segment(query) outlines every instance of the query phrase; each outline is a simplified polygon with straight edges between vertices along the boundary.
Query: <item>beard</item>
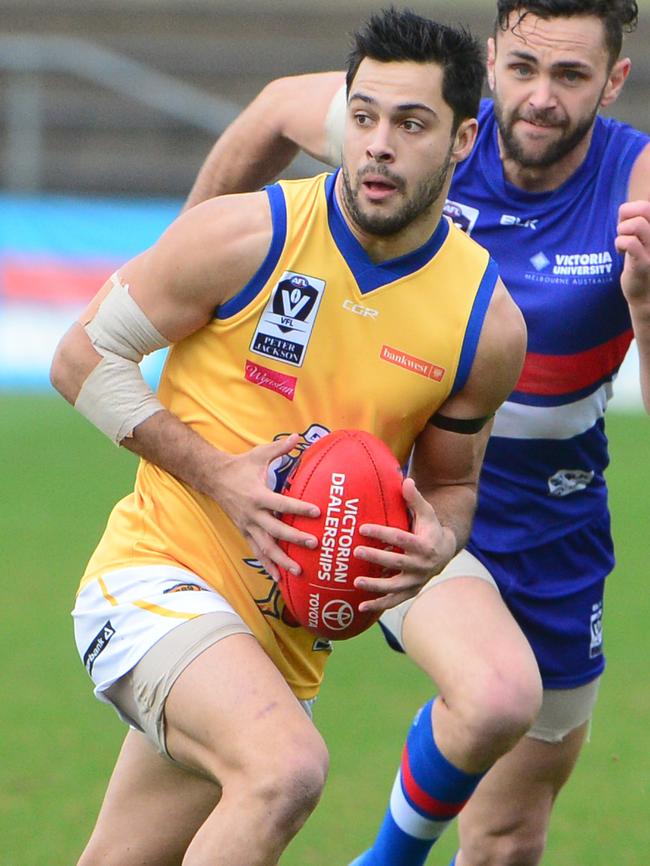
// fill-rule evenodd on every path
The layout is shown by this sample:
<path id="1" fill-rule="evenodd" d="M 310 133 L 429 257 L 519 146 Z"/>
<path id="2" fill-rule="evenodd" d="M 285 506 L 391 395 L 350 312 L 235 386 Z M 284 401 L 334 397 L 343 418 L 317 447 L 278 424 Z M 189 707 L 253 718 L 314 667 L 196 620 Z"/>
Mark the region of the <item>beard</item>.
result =
<path id="1" fill-rule="evenodd" d="M 505 157 L 512 160 L 523 168 L 547 168 L 555 164 L 574 150 L 590 132 L 598 111 L 598 102 L 589 116 L 580 118 L 573 127 L 566 118 L 558 118 L 554 111 L 530 111 L 526 113 L 515 111 L 507 118 L 498 97 L 494 95 L 494 109 Z M 560 138 L 548 144 L 542 151 L 530 152 L 522 142 L 515 136 L 514 125 L 519 119 L 545 126 L 551 126 L 561 130 Z"/>
<path id="2" fill-rule="evenodd" d="M 371 204 L 372 212 L 362 211 L 359 201 L 359 191 L 365 175 L 370 174 L 386 178 L 401 193 L 406 193 L 406 183 L 400 176 L 393 174 L 384 164 L 368 165 L 356 173 L 356 184 L 353 188 L 348 168 L 342 165 L 342 194 L 347 211 L 359 229 L 366 233 L 383 237 L 397 234 L 430 208 L 432 204 L 439 199 L 447 181 L 451 157 L 451 145 L 442 164 L 430 175 L 420 181 L 413 192 L 396 212 L 388 214 L 382 213 L 377 206 Z"/>

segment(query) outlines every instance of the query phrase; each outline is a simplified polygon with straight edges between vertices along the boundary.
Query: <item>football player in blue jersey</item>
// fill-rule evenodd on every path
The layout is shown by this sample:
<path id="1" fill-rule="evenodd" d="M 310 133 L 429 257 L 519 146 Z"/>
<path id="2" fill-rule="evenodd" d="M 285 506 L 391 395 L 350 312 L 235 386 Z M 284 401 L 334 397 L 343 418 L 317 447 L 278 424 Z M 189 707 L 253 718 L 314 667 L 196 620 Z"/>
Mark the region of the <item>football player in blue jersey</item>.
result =
<path id="1" fill-rule="evenodd" d="M 494 32 L 488 43 L 488 78 L 493 97 L 482 105 L 478 140 L 470 157 L 455 168 L 446 214 L 490 250 L 526 319 L 529 337 L 527 362 L 515 392 L 497 414 L 483 470 L 475 528 L 466 550 L 417 599 L 385 612 L 381 621 L 389 642 L 405 651 L 427 672 L 433 663 L 428 638 L 440 616 L 454 614 L 444 608 L 444 578 L 492 578 L 532 645 L 544 682 L 543 708 L 527 736 L 491 767 L 461 813 L 456 866 L 536 866 L 542 858 L 553 802 L 570 775 L 585 740 L 603 669 L 602 610 L 604 581 L 614 564 L 604 473 L 608 460 L 603 417 L 617 372 L 633 336 L 638 344 L 643 402 L 650 412 L 650 137 L 598 113 L 615 102 L 631 69 L 630 60 L 621 55 L 624 32 L 634 30 L 639 9 L 633 0 L 498 0 Z M 279 79 L 269 84 L 218 140 L 199 173 L 187 206 L 213 195 L 256 188 L 285 167 L 300 148 L 323 161 L 337 164 L 345 105 L 342 73 L 332 72 Z M 422 863 L 449 815 L 440 804 L 454 794 L 453 777 L 441 792 L 435 780 L 443 756 L 436 754 L 429 707 L 417 715 L 382 827 L 371 849 L 354 861 L 361 866 L 415 866 Z"/>

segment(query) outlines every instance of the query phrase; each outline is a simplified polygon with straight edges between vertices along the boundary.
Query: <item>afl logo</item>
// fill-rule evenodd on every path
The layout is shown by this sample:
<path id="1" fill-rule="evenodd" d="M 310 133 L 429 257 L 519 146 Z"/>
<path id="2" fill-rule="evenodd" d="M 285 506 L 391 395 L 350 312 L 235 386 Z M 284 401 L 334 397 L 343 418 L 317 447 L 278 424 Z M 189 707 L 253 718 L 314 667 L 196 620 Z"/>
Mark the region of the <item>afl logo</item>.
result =
<path id="1" fill-rule="evenodd" d="M 479 215 L 479 210 L 468 205 L 451 200 L 447 200 L 444 207 L 443 213 L 447 217 L 460 229 L 464 232 L 471 235 L 473 229 Z"/>
<path id="2" fill-rule="evenodd" d="M 328 602 L 323 608 L 321 613 L 322 621 L 330 629 L 335 631 L 347 629 L 354 620 L 354 611 L 351 605 L 345 601 L 340 599 L 336 599 Z"/>

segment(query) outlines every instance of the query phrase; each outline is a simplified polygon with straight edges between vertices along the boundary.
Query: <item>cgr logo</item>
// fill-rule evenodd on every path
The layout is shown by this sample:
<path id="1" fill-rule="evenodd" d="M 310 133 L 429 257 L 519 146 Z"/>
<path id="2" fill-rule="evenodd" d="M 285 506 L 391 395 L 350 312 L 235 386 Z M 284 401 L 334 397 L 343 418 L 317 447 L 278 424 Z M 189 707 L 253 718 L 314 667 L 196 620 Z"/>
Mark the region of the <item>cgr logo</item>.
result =
<path id="1" fill-rule="evenodd" d="M 378 311 L 364 306 L 346 298 L 342 305 L 344 309 L 362 317 L 376 319 L 379 315 Z"/>

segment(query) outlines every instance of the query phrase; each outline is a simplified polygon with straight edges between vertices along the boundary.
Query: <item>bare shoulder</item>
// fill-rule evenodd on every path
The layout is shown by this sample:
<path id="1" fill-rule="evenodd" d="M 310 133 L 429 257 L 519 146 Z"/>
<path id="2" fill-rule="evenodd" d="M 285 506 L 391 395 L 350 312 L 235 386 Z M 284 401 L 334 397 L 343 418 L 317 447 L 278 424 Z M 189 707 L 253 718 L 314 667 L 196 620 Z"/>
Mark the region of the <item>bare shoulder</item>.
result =
<path id="1" fill-rule="evenodd" d="M 527 330 L 523 315 L 502 281 L 498 279 L 487 311 L 478 346 L 475 361 L 470 378 L 475 376 L 479 386 L 493 391 L 493 399 L 497 400 L 497 405 L 512 391 L 519 377 L 525 357 L 527 342 Z"/>
<path id="2" fill-rule="evenodd" d="M 500 354 L 508 355 L 514 354 L 517 359 L 523 360 L 526 348 L 527 332 L 524 318 L 520 309 L 514 301 L 501 279 L 496 280 L 494 292 L 487 312 L 479 346 L 479 352 L 482 346 Z"/>
<path id="3" fill-rule="evenodd" d="M 213 198 L 183 213 L 166 231 L 145 256 L 150 279 L 158 279 L 173 290 L 177 283 L 187 301 L 192 297 L 203 298 L 212 306 L 223 302 L 238 292 L 256 272 L 263 261 L 271 243 L 273 229 L 270 207 L 266 193 L 257 192 Z"/>
<path id="4" fill-rule="evenodd" d="M 650 195 L 650 143 L 648 143 L 638 156 L 633 167 L 630 177 L 628 196 L 629 200 L 646 200 Z"/>
<path id="5" fill-rule="evenodd" d="M 129 286 L 129 293 L 161 333 L 174 343 L 195 331 L 211 320 L 215 308 L 237 294 L 258 270 L 270 247 L 273 229 L 270 207 L 266 193 L 258 192 L 211 199 L 185 212 L 175 220 L 152 247 L 119 269 L 120 280 Z"/>

